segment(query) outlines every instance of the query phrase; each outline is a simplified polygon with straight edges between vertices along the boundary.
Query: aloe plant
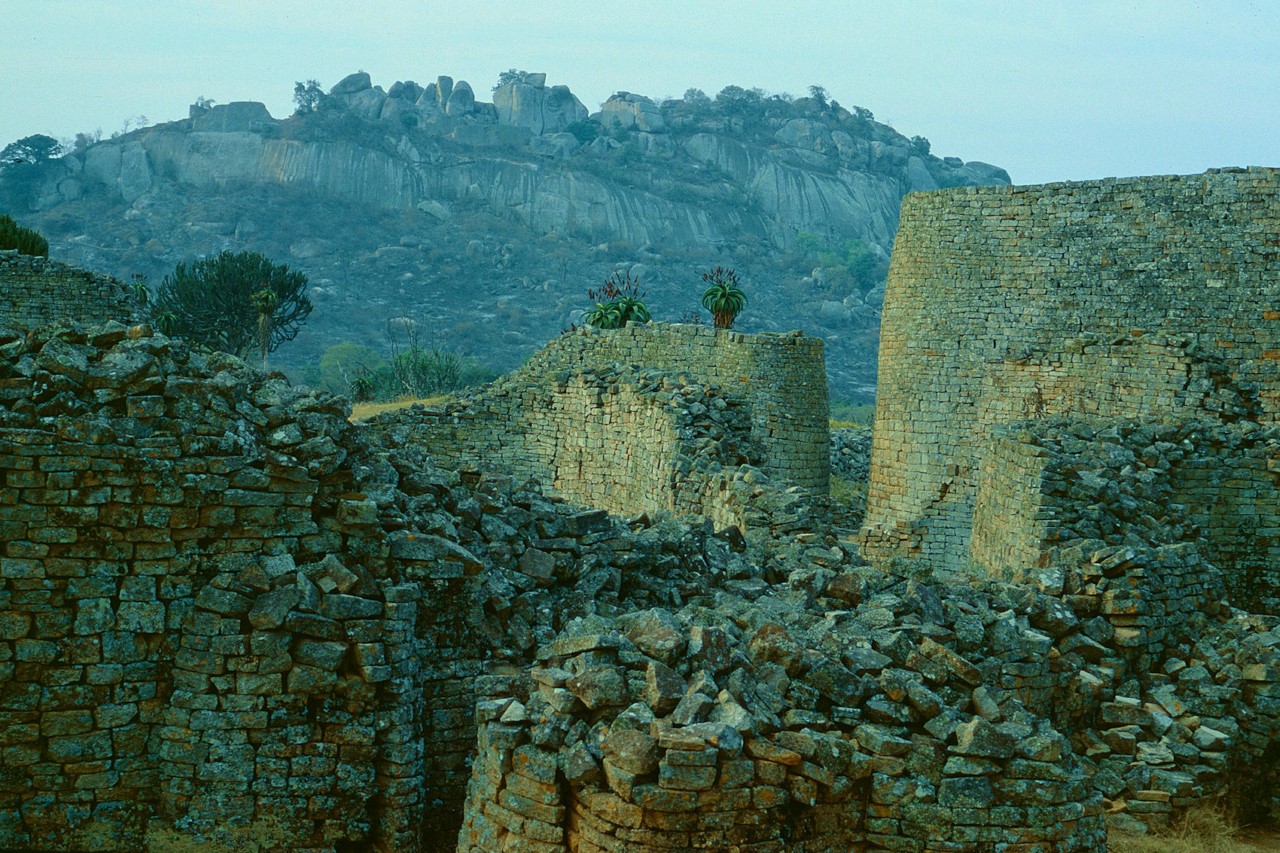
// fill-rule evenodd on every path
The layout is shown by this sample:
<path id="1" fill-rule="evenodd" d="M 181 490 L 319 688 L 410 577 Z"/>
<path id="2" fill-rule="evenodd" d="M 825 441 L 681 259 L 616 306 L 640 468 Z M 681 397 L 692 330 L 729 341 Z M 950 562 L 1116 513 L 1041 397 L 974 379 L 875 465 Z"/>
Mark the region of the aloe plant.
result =
<path id="1" fill-rule="evenodd" d="M 644 292 L 640 290 L 639 281 L 631 277 L 629 273 L 614 273 L 598 288 L 587 290 L 588 298 L 595 300 L 595 304 L 584 312 L 583 318 L 586 323 L 600 329 L 615 329 L 624 327 L 628 322 L 645 323 L 651 321 L 651 315 L 642 299 Z"/>
<path id="2" fill-rule="evenodd" d="M 712 272 L 703 274 L 701 279 L 709 285 L 702 295 L 701 304 L 712 313 L 715 328 L 730 329 L 746 303 L 746 296 L 739 286 L 739 277 L 733 269 L 717 267 Z"/>

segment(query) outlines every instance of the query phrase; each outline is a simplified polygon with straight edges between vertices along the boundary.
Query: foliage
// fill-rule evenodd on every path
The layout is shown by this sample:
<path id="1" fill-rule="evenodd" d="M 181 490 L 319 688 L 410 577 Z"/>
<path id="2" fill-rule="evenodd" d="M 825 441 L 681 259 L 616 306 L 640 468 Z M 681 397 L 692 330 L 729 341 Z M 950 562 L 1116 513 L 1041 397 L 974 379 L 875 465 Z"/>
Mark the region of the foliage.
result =
<path id="1" fill-rule="evenodd" d="M 301 115 L 315 111 L 326 97 L 318 81 L 314 79 L 295 82 L 293 100 L 296 106 L 295 115 Z"/>
<path id="2" fill-rule="evenodd" d="M 824 86 L 818 85 L 812 85 L 808 87 L 809 96 L 821 106 L 825 108 L 828 104 L 828 93 Z"/>
<path id="3" fill-rule="evenodd" d="M 798 262 L 806 268 L 815 265 L 821 268 L 821 286 L 836 296 L 844 296 L 852 294 L 864 294 L 883 282 L 887 273 L 887 265 L 883 257 L 864 241 L 856 238 L 830 243 L 817 235 L 802 231 L 796 238 L 795 247 Z"/>
<path id="4" fill-rule="evenodd" d="M 151 296 L 150 291 L 145 274 L 139 273 L 134 273 L 131 277 L 131 285 L 135 299 L 139 308 L 145 311 L 150 302 Z"/>
<path id="5" fill-rule="evenodd" d="M 497 83 L 492 88 L 493 92 L 505 86 L 512 83 L 524 82 L 529 75 L 529 72 L 522 70 L 513 68 L 506 71 L 500 72 Z"/>
<path id="6" fill-rule="evenodd" d="M 717 267 L 712 272 L 702 274 L 703 281 L 709 285 L 702 293 L 701 305 L 713 314 L 714 327 L 718 329 L 730 329 L 747 302 L 745 294 L 740 288 L 738 275 L 734 269 Z"/>
<path id="7" fill-rule="evenodd" d="M 875 413 L 875 404 L 856 404 L 840 398 L 832 398 L 829 403 L 829 416 L 831 429 L 844 428 L 855 426 L 868 427 L 873 425 Z"/>
<path id="8" fill-rule="evenodd" d="M 16 249 L 21 254 L 36 256 L 47 257 L 49 252 L 48 242 L 42 235 L 35 231 L 18 225 L 11 217 L 7 215 L 0 215 L 0 250 L 11 250 Z"/>
<path id="9" fill-rule="evenodd" d="M 690 88 L 684 93 L 683 100 L 686 104 L 694 108 L 709 109 L 712 104 L 711 98 L 704 93 L 701 89 L 695 88 Z"/>
<path id="10" fill-rule="evenodd" d="M 101 141 L 103 131 L 99 128 L 91 132 L 79 132 L 75 134 L 71 146 L 71 150 L 76 153 L 82 152 L 89 147 Z"/>
<path id="11" fill-rule="evenodd" d="M 575 136 L 581 143 L 586 144 L 594 140 L 600 134 L 601 128 L 598 123 L 588 120 L 578 120 L 568 125 L 565 129 L 565 131 Z"/>
<path id="12" fill-rule="evenodd" d="M 641 289 L 639 280 L 631 276 L 630 272 L 615 272 L 598 288 L 589 289 L 586 296 L 595 304 L 584 312 L 583 318 L 586 323 L 600 329 L 616 329 L 624 327 L 628 322 L 646 323 L 652 319 L 643 299 L 646 294 Z"/>
<path id="13" fill-rule="evenodd" d="M 243 358 L 256 349 L 264 355 L 295 337 L 312 310 L 312 304 L 306 295 L 307 277 L 258 253 L 225 251 L 217 255 L 197 260 L 189 265 L 180 262 L 171 274 L 165 277 L 152 303 L 152 318 L 161 330 Z"/>
<path id="14" fill-rule="evenodd" d="M 320 358 L 316 375 L 308 377 L 309 381 L 333 393 L 350 395 L 354 400 L 373 399 L 379 386 L 387 383 L 391 368 L 384 357 L 369 347 L 351 342 L 344 342 L 327 348 Z"/>
<path id="15" fill-rule="evenodd" d="M 734 85 L 729 85 L 720 91 L 715 98 L 715 105 L 725 113 L 733 115 L 744 115 L 757 111 L 764 100 L 764 91 L 758 88 L 747 89 Z"/>
<path id="16" fill-rule="evenodd" d="M 391 344 L 390 381 L 375 386 L 372 397 L 384 400 L 404 396 L 421 398 L 447 393 L 488 381 L 493 378 L 493 373 L 476 362 L 432 342 L 422 334 L 417 323 L 392 320 L 388 324 L 388 338 Z"/>
<path id="17" fill-rule="evenodd" d="M 925 137 L 917 135 L 912 137 L 910 141 L 912 146 L 916 153 L 923 157 L 927 157 L 930 153 L 931 147 L 930 141 Z"/>
<path id="18" fill-rule="evenodd" d="M 30 164 L 39 165 L 57 157 L 61 152 L 62 146 L 59 141 L 49 136 L 41 134 L 36 134 L 15 141 L 7 145 L 0 153 L 0 167 L 21 164 Z"/>

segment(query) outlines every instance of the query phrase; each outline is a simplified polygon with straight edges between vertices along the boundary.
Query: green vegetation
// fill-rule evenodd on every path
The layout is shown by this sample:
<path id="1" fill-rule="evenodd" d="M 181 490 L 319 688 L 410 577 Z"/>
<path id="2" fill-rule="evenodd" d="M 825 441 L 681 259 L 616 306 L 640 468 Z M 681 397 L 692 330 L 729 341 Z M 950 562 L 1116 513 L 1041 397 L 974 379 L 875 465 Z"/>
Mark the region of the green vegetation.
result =
<path id="1" fill-rule="evenodd" d="M 523 82 L 527 78 L 529 73 L 523 70 L 513 68 L 506 71 L 500 72 L 497 83 L 492 88 L 493 91 L 511 83 Z"/>
<path id="2" fill-rule="evenodd" d="M 646 323 L 651 320 L 650 312 L 643 301 L 644 293 L 640 287 L 640 282 L 628 272 L 612 274 L 601 286 L 587 291 L 588 298 L 595 304 L 583 313 L 584 322 L 599 329 L 615 329 L 624 327 L 628 322 Z"/>
<path id="3" fill-rule="evenodd" d="M 702 274 L 702 280 L 709 285 L 703 293 L 701 300 L 701 305 L 713 314 L 714 327 L 718 329 L 730 329 L 746 304 L 746 296 L 739 286 L 739 277 L 734 269 L 716 267 L 712 272 Z"/>
<path id="4" fill-rule="evenodd" d="M 867 480 L 857 481 L 848 480 L 833 473 L 829 480 L 829 496 L 831 501 L 861 514 L 865 514 L 868 489 L 868 484 Z"/>
<path id="5" fill-rule="evenodd" d="M 48 242 L 42 235 L 33 230 L 19 226 L 9 215 L 0 215 L 0 250 L 11 250 L 15 249 L 21 254 L 36 256 L 47 257 L 49 252 Z"/>
<path id="6" fill-rule="evenodd" d="M 829 409 L 830 427 L 835 428 L 843 428 L 856 426 L 863 427 L 873 426 L 875 411 L 875 404 L 855 404 L 845 400 L 834 398 L 829 402 Z"/>
<path id="7" fill-rule="evenodd" d="M 316 111 L 325 97 L 324 93 L 318 81 L 314 79 L 296 82 L 293 97 L 296 108 L 295 115 L 303 115 Z"/>
<path id="8" fill-rule="evenodd" d="M 306 295 L 307 277 L 256 253 L 224 251 L 218 255 L 193 262 L 190 266 L 180 263 L 163 281 L 152 303 L 151 315 L 159 330 L 244 358 L 257 350 L 265 363 L 267 353 L 295 337 L 312 310 L 312 304 Z"/>
<path id="9" fill-rule="evenodd" d="M 18 164 L 30 164 L 39 165 L 58 156 L 61 152 L 61 143 L 57 140 L 44 134 L 36 134 L 18 140 L 7 145 L 0 153 L 0 166 L 8 166 Z"/>
<path id="10" fill-rule="evenodd" d="M 495 377 L 494 372 L 476 360 L 422 341 L 414 325 L 390 335 L 392 352 L 388 359 L 370 347 L 352 342 L 344 342 L 328 348 L 317 363 L 307 369 L 304 378 L 306 382 L 334 393 L 350 397 L 355 402 L 387 403 L 398 400 L 417 400 L 444 395 L 487 382 Z"/>
<path id="11" fill-rule="evenodd" d="M 822 271 L 818 274 L 817 286 L 838 298 L 854 294 L 863 295 L 884 281 L 887 275 L 887 262 L 865 241 L 855 238 L 832 242 L 809 232 L 802 232 L 797 235 L 794 247 L 796 265 L 803 271 L 815 267 Z"/>

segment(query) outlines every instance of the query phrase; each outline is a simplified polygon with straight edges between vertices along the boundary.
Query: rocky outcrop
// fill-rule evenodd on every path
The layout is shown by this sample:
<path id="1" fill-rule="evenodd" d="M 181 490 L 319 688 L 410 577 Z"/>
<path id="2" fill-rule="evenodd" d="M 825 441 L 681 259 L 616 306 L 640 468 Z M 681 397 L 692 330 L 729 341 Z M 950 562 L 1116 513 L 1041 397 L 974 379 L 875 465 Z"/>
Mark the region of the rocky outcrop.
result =
<path id="1" fill-rule="evenodd" d="M 623 92 L 611 96 L 601 107 L 600 122 L 606 130 L 635 130 L 647 133 L 660 133 L 666 131 L 666 123 L 658 106 L 649 97 Z"/>
<path id="2" fill-rule="evenodd" d="M 567 86 L 545 87 L 545 75 L 538 74 L 505 84 L 494 91 L 493 104 L 496 109 L 498 122 L 505 125 L 528 128 L 536 135 L 560 133 L 572 124 L 586 119 L 588 115 L 586 107 L 572 94 Z"/>
<path id="3" fill-rule="evenodd" d="M 618 93 L 592 116 L 565 86 L 549 86 L 543 74 L 513 75 L 486 104 L 466 82 L 442 76 L 425 85 L 399 80 L 385 90 L 363 73 L 339 80 L 314 111 L 274 120 L 260 104 L 246 102 L 193 110 L 190 118 L 107 140 L 47 165 L 26 195 L 36 222 L 65 258 L 124 277 L 140 272 L 157 281 L 192 254 L 248 249 L 284 258 L 292 246 L 313 237 L 344 245 L 345 253 L 295 258 L 326 294 L 338 294 L 343 306 L 316 312 L 309 327 L 280 357 L 293 370 L 319 358 L 325 346 L 342 340 L 381 341 L 386 319 L 408 313 L 436 317 L 447 337 L 480 339 L 455 344 L 482 353 L 500 369 L 509 368 L 556 331 L 578 321 L 582 290 L 619 269 L 644 265 L 651 300 L 663 319 L 688 319 L 698 303 L 686 279 L 719 264 L 745 271 L 753 292 L 748 331 L 783 332 L 802 327 L 828 339 L 831 380 L 839 395 L 863 401 L 873 392 L 879 301 L 874 281 L 845 276 L 837 286 L 810 272 L 823 250 L 843 256 L 850 241 L 864 241 L 878 271 L 888 262 L 902 196 L 915 189 L 1008 180 L 994 167 L 932 157 L 886 126 L 807 101 L 770 100 L 748 110 Z M 516 299 L 526 323 L 500 329 L 486 322 L 494 299 L 512 300 L 519 289 L 539 296 Z M 352 205 L 362 208 L 359 227 L 350 227 Z M 477 240 L 486 245 L 483 253 L 461 251 Z M 468 326 L 474 331 L 451 336 L 453 326 Z"/>

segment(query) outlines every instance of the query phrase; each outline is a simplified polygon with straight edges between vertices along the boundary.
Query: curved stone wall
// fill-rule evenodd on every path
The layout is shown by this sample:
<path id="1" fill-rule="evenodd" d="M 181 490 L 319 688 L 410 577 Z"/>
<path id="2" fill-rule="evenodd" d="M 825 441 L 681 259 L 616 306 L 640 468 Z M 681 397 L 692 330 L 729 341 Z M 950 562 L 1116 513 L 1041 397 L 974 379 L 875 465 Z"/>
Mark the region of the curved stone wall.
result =
<path id="1" fill-rule="evenodd" d="M 890 272 L 882 324 L 877 410 L 865 540 L 868 557 L 881 562 L 898 556 L 920 558 L 938 566 L 966 561 L 975 488 L 992 425 L 1062 414 L 1114 417 L 1253 419 L 1272 423 L 1280 409 L 1280 195 L 1280 172 L 1270 169 L 1222 170 L 1194 176 L 1117 179 L 1038 186 L 966 188 L 910 195 L 905 203 Z"/>
<path id="2" fill-rule="evenodd" d="M 780 482 L 825 494 L 829 475 L 827 398 L 821 340 L 798 335 L 747 335 L 695 326 L 650 324 L 609 331 L 582 329 L 553 340 L 520 369 L 468 397 L 440 408 L 416 409 L 375 419 L 370 426 L 421 447 L 448 465 L 507 471 L 552 484 L 559 494 L 578 503 L 624 514 L 665 510 L 706 515 L 721 523 L 742 524 L 720 502 L 719 469 L 749 462 Z"/>

